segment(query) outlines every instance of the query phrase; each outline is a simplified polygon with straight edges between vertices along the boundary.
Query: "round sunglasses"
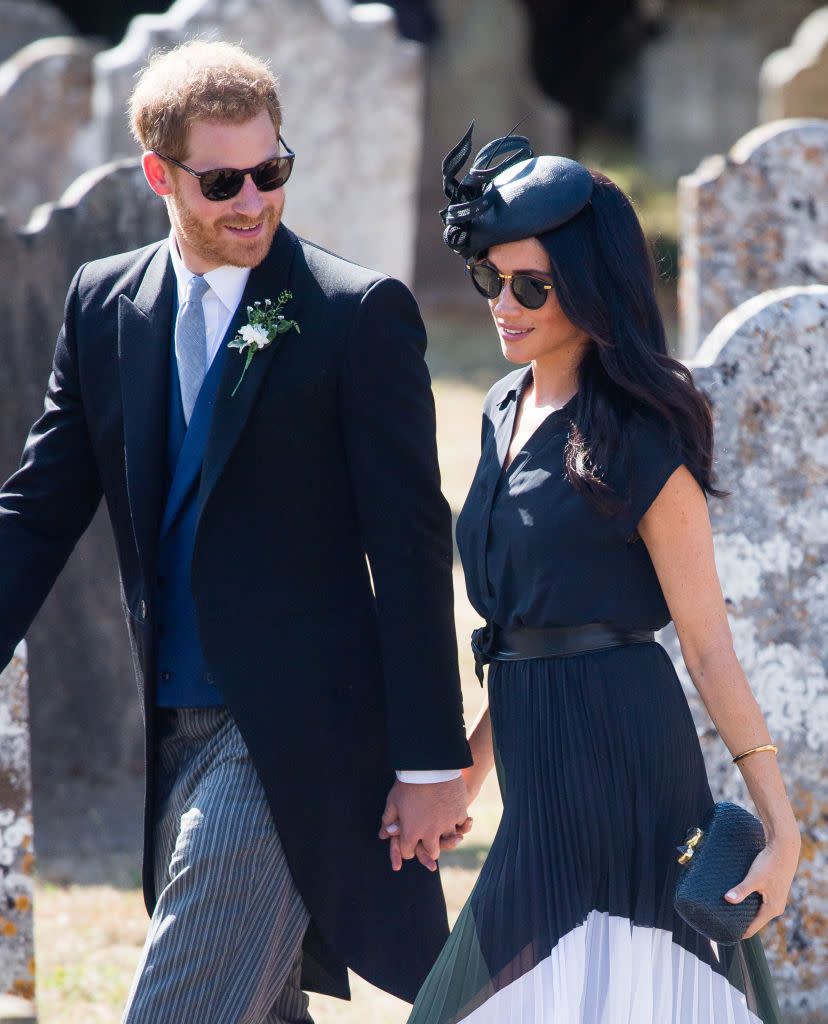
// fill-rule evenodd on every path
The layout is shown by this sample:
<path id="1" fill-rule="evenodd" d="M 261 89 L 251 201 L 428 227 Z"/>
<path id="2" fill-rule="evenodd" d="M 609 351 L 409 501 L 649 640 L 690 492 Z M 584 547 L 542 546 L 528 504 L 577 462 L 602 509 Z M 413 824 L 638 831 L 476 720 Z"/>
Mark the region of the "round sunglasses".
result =
<path id="1" fill-rule="evenodd" d="M 487 299 L 496 299 L 501 293 L 504 282 L 509 282 L 515 299 L 524 307 L 533 310 L 541 308 L 546 301 L 549 292 L 554 289 L 554 286 L 527 273 L 503 274 L 486 262 L 468 262 L 466 268 L 476 290 Z"/>
<path id="2" fill-rule="evenodd" d="M 180 161 L 155 151 L 156 155 L 180 168 L 198 179 L 203 197 L 213 201 L 224 201 L 235 197 L 242 189 L 246 175 L 250 174 L 252 180 L 257 189 L 262 192 L 274 191 L 286 183 L 292 172 L 295 155 L 279 134 L 279 140 L 286 151 L 285 155 L 267 160 L 253 167 L 243 169 L 221 168 L 198 172 Z"/>

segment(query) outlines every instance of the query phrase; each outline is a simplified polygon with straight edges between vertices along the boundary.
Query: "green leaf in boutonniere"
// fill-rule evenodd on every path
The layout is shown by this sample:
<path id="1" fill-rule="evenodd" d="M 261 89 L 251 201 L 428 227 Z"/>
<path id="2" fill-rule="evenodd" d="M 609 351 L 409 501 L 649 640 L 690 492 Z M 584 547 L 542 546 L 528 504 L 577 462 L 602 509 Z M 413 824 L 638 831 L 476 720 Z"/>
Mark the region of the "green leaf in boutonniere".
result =
<path id="1" fill-rule="evenodd" d="M 245 354 L 245 361 L 241 376 L 231 395 L 235 395 L 256 352 L 269 346 L 277 336 L 292 330 L 300 331 L 299 324 L 294 320 L 288 320 L 281 311 L 293 297 L 292 291 L 283 291 L 278 297 L 275 303 L 271 300 L 257 301 L 251 306 L 247 307 L 248 323 L 241 327 L 235 337 L 228 343 L 228 347 L 238 349 L 241 354 Z"/>

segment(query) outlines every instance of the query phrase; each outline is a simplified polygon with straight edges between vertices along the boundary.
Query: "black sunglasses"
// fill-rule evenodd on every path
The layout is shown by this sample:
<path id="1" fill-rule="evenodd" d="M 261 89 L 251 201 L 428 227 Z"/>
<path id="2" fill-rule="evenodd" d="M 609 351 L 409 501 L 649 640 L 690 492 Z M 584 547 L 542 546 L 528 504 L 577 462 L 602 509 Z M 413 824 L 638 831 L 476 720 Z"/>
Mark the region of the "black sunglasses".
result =
<path id="1" fill-rule="evenodd" d="M 178 160 L 154 151 L 160 158 L 174 164 L 199 180 L 201 191 L 205 198 L 214 201 L 223 201 L 233 198 L 241 191 L 246 175 L 250 175 L 257 189 L 262 192 L 274 191 L 286 183 L 292 172 L 295 155 L 279 134 L 279 140 L 287 152 L 286 155 L 267 160 L 253 167 L 243 169 L 221 168 L 198 172 Z"/>
<path id="2" fill-rule="evenodd" d="M 530 309 L 539 309 L 546 301 L 549 291 L 553 290 L 554 286 L 527 273 L 503 274 L 486 262 L 470 262 L 466 264 L 466 269 L 476 290 L 487 299 L 495 299 L 500 295 L 504 282 L 509 282 L 515 299 L 524 307 Z"/>

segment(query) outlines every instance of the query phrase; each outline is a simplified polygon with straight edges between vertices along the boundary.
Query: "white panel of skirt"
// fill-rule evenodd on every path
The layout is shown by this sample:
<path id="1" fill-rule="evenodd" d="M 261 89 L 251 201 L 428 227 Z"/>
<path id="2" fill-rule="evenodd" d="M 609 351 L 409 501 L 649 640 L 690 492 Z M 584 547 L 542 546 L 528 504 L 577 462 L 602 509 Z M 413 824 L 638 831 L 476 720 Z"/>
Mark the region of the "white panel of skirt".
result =
<path id="1" fill-rule="evenodd" d="M 670 931 L 631 924 L 627 919 L 592 910 L 584 923 L 563 936 L 549 956 L 462 1019 L 464 1024 L 650 1024 L 763 1024 L 747 1006 L 745 996 L 712 968 L 673 941 Z"/>

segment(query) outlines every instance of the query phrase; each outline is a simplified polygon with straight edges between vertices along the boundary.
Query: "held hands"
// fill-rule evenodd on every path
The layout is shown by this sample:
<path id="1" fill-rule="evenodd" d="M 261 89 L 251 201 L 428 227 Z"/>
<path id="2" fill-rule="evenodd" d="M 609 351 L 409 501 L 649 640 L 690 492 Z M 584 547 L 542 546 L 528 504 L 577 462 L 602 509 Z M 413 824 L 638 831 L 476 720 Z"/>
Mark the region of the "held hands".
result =
<path id="1" fill-rule="evenodd" d="M 739 904 L 751 893 L 758 892 L 762 898 L 760 910 L 743 937 L 749 938 L 757 933 L 769 922 L 783 913 L 786 907 L 790 886 L 797 867 L 801 842 L 799 833 L 790 837 L 772 840 L 754 861 L 745 879 L 726 894 L 724 898 L 730 904 Z"/>
<path id="2" fill-rule="evenodd" d="M 431 871 L 435 871 L 441 851 L 454 849 L 472 827 L 472 821 L 467 814 L 467 794 L 463 779 L 459 778 L 448 782 L 417 784 L 396 781 L 389 792 L 378 838 L 390 840 L 389 852 L 392 869 L 399 872 L 403 861 L 416 858 Z"/>

